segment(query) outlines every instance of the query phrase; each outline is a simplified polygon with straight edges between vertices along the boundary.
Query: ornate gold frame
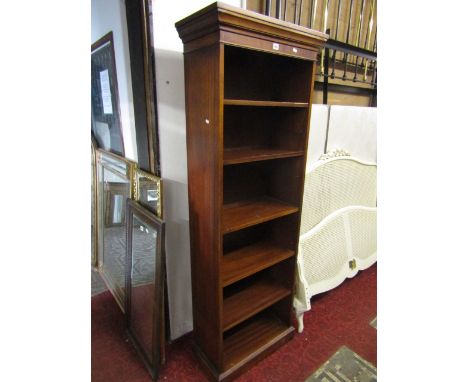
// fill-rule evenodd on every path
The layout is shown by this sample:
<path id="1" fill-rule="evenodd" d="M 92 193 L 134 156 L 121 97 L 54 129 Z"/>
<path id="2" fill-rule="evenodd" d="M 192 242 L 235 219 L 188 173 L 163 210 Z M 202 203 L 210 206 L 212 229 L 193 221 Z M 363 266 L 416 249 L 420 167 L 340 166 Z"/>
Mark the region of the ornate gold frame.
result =
<path id="1" fill-rule="evenodd" d="M 156 214 L 156 216 L 162 219 L 163 217 L 162 200 L 163 194 L 161 178 L 160 178 L 155 175 L 142 170 L 135 166 L 133 184 L 134 188 L 134 199 L 138 201 L 138 202 L 151 210 L 153 209 L 147 204 L 141 201 L 141 178 L 145 178 L 154 183 L 158 199 L 156 205 L 156 209 L 152 211 Z"/>

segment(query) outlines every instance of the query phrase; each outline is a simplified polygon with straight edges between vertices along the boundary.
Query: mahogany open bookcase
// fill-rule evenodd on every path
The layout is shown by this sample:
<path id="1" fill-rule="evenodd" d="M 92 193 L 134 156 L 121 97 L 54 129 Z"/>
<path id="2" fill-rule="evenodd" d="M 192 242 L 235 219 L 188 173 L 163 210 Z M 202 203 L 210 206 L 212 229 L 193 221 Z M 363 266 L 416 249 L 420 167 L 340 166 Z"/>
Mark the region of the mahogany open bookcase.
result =
<path id="1" fill-rule="evenodd" d="M 188 171 L 194 334 L 195 349 L 208 375 L 215 380 L 231 380 L 293 337 L 292 306 L 296 257 L 298 242 L 313 84 L 317 55 L 327 38 L 326 34 L 220 3 L 215 3 L 175 24 L 184 46 Z"/>

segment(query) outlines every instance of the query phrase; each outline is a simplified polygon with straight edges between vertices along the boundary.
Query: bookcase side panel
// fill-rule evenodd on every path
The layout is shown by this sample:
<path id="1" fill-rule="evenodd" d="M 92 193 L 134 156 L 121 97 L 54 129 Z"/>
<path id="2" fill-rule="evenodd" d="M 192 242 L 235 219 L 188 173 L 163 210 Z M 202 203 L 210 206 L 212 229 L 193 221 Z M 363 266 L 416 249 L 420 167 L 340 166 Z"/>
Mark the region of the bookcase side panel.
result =
<path id="1" fill-rule="evenodd" d="M 219 253 L 221 249 L 220 230 L 220 220 L 222 185 L 219 163 L 223 163 L 220 157 L 220 136 L 221 132 L 220 105 L 220 48 L 217 44 L 185 54 L 186 113 L 187 123 L 188 190 L 189 197 L 193 309 L 193 318 L 195 343 L 213 365 L 219 369 L 222 363 L 221 354 L 222 339 L 220 326 L 221 320 L 221 299 L 219 277 Z"/>

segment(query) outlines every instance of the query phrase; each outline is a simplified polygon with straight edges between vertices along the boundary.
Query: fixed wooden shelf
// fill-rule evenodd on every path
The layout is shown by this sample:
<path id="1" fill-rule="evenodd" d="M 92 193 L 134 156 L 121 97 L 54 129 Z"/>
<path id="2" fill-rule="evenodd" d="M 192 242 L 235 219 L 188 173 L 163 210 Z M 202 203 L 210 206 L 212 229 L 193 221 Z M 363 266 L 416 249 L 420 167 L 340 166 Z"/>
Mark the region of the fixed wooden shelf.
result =
<path id="1" fill-rule="evenodd" d="M 273 107 L 285 107 L 308 108 L 309 104 L 305 102 L 299 102 L 277 101 L 256 100 L 236 99 L 224 99 L 224 105 L 245 106 Z"/>
<path id="2" fill-rule="evenodd" d="M 275 316 L 271 313 L 266 313 L 258 315 L 244 327 L 224 340 L 223 352 L 224 354 L 224 369 L 227 370 L 242 363 L 246 363 L 268 348 L 273 347 L 275 343 L 279 343 L 283 339 L 292 334 L 294 327 L 289 326 Z"/>
<path id="3" fill-rule="evenodd" d="M 298 207 L 292 205 L 270 197 L 262 197 L 234 203 L 227 204 L 223 206 L 223 210 L 222 229 L 224 234 L 232 232 L 254 225 L 294 213 L 298 211 Z"/>
<path id="4" fill-rule="evenodd" d="M 290 257 L 294 256 L 295 252 L 291 250 L 281 248 L 267 242 L 259 242 L 229 253 L 222 257 L 221 269 L 222 285 L 226 286 L 276 264 Z"/>
<path id="5" fill-rule="evenodd" d="M 237 164 L 260 161 L 292 157 L 296 157 L 304 155 L 304 151 L 300 150 L 274 149 L 262 148 L 239 147 L 241 148 L 230 148 L 224 150 L 224 165 L 228 165 Z"/>
<path id="6" fill-rule="evenodd" d="M 225 299 L 223 309 L 223 330 L 225 331 L 244 321 L 272 305 L 283 298 L 291 294 L 291 290 L 286 288 L 276 281 L 266 278 L 260 278 L 251 285 Z"/>

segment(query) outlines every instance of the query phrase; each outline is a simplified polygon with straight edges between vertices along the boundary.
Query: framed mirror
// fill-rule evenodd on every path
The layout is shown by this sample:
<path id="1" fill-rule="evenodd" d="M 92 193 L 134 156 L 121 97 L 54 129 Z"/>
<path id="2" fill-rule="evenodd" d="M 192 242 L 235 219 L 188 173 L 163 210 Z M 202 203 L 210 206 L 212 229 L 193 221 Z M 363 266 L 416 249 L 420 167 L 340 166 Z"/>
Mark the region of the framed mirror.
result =
<path id="1" fill-rule="evenodd" d="M 125 308 L 125 267 L 126 245 L 126 213 L 125 207 L 127 198 L 133 198 L 133 188 L 132 183 L 133 175 L 136 164 L 117 155 L 98 149 L 97 154 L 98 232 L 98 267 L 101 275 L 123 312 Z"/>
<path id="2" fill-rule="evenodd" d="M 126 307 L 125 311 L 127 331 L 131 340 L 154 380 L 158 378 L 160 360 L 161 342 L 164 338 L 162 321 L 163 323 L 164 285 L 163 279 L 164 255 L 164 244 L 165 226 L 162 220 L 135 201 L 127 199 L 127 207 L 126 211 L 127 221 L 126 288 Z"/>
<path id="3" fill-rule="evenodd" d="M 163 218 L 162 211 L 162 187 L 161 178 L 154 175 L 141 170 L 137 168 L 134 173 L 134 180 L 135 188 L 134 192 L 135 198 L 139 203 L 147 208 L 154 213 L 160 218 Z"/>
<path id="4" fill-rule="evenodd" d="M 97 146 L 92 136 L 91 143 L 91 264 L 93 268 L 97 268 L 98 264 L 97 259 L 97 255 L 98 251 L 97 246 L 97 227 L 98 223 L 97 218 L 98 215 L 97 210 L 97 187 L 96 154 Z"/>

